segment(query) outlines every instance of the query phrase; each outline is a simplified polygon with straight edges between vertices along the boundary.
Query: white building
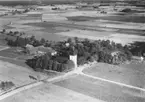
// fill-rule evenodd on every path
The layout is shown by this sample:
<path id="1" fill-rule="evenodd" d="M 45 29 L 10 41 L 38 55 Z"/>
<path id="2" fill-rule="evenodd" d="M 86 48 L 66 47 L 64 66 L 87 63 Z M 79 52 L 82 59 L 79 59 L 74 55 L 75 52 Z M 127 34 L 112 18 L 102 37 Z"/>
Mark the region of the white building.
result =
<path id="1" fill-rule="evenodd" d="M 70 54 L 69 59 L 74 62 L 75 68 L 77 68 L 77 55 L 71 55 Z"/>

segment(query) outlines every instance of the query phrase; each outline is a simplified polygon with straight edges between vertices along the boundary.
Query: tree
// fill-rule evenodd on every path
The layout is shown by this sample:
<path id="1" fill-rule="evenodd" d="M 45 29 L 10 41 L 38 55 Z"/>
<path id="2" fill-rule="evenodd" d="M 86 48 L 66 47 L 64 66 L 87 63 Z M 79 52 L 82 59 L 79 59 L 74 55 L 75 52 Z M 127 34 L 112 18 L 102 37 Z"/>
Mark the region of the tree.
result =
<path id="1" fill-rule="evenodd" d="M 85 38 L 83 42 L 81 42 L 85 45 L 83 46 L 89 46 L 90 42 L 90 40 L 86 38 L 86 40 Z"/>
<path id="2" fill-rule="evenodd" d="M 5 33 L 6 31 L 6 29 L 4 29 L 3 28 L 2 33 Z"/>
<path id="3" fill-rule="evenodd" d="M 35 41 L 36 39 L 34 35 L 33 34 L 30 38 L 31 41 Z"/>
<path id="4" fill-rule="evenodd" d="M 20 32 L 16 31 L 15 30 L 14 35 L 19 34 L 19 33 Z"/>
<path id="5" fill-rule="evenodd" d="M 85 64 L 86 61 L 84 57 L 82 56 L 83 57 L 78 57 L 77 62 L 78 65 L 82 65 Z"/>
<path id="6" fill-rule="evenodd" d="M 71 44 L 72 43 L 72 39 L 70 37 L 69 39 L 68 37 L 67 42 Z"/>
<path id="7" fill-rule="evenodd" d="M 98 53 L 94 53 L 92 56 L 93 61 L 97 61 L 98 63 L 99 57 Z"/>
<path id="8" fill-rule="evenodd" d="M 133 11 L 129 8 L 124 8 L 126 9 L 121 10 L 121 12 L 128 12 L 126 13 Z"/>
<path id="9" fill-rule="evenodd" d="M 38 57 L 40 58 L 37 58 L 35 68 L 42 68 L 42 57 Z"/>
<path id="10" fill-rule="evenodd" d="M 119 49 L 123 49 L 123 48 L 122 44 L 118 43 L 117 42 L 116 47 Z"/>
<path id="11" fill-rule="evenodd" d="M 9 35 L 12 35 L 14 33 L 11 31 L 10 30 Z"/>
<path id="12" fill-rule="evenodd" d="M 43 60 L 42 58 L 43 64 L 43 69 L 47 69 L 49 60 L 50 60 L 50 56 L 48 54 L 44 54 L 46 55 L 43 55 Z"/>
<path id="13" fill-rule="evenodd" d="M 74 37 L 75 42 L 76 44 L 80 42 L 79 41 L 78 37 Z"/>
<path id="14" fill-rule="evenodd" d="M 42 45 L 39 40 L 34 40 L 33 45 L 34 47 L 41 46 Z"/>
<path id="15" fill-rule="evenodd" d="M 53 62 L 53 66 L 52 70 L 57 71 L 57 68 L 58 62 L 54 60 Z"/>
<path id="16" fill-rule="evenodd" d="M 109 54 L 105 54 L 104 62 L 107 63 L 111 64 L 112 62 L 112 56 Z"/>
<path id="17" fill-rule="evenodd" d="M 45 42 L 46 42 L 44 38 L 41 38 L 40 42 L 41 44 L 45 44 Z"/>
<path id="18" fill-rule="evenodd" d="M 53 60 L 49 60 L 48 63 L 48 67 L 47 68 L 48 70 L 52 70 L 53 62 Z"/>
<path id="19" fill-rule="evenodd" d="M 99 60 L 97 61 L 101 62 L 105 62 L 105 53 L 102 51 L 100 51 L 99 54 Z"/>
<path id="20" fill-rule="evenodd" d="M 69 59 L 66 63 L 68 67 L 66 68 L 69 68 L 65 70 L 69 71 L 67 70 L 72 70 L 75 66 L 74 62 L 70 60 Z"/>
<path id="21" fill-rule="evenodd" d="M 126 50 L 125 53 L 127 57 L 126 59 L 129 60 L 131 60 L 133 55 L 132 54 L 129 50 Z"/>
<path id="22" fill-rule="evenodd" d="M 26 9 L 22 12 L 25 13 L 26 13 L 30 11 L 29 9 Z"/>

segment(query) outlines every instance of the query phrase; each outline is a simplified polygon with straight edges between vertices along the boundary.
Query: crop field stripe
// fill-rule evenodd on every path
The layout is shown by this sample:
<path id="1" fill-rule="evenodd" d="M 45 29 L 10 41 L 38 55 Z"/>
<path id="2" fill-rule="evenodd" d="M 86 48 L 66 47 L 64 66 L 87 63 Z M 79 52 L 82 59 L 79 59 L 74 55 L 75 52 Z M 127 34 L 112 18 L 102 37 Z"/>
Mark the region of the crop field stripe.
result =
<path id="1" fill-rule="evenodd" d="M 143 91 L 145 92 L 145 89 L 143 88 L 138 87 L 130 85 L 129 85 L 122 83 L 109 80 L 103 78 L 97 77 L 90 75 L 85 74 L 83 73 L 79 73 L 82 75 L 86 76 L 90 78 L 96 79 L 102 81 L 114 84 L 121 86 L 123 86 L 129 88 L 138 90 Z"/>

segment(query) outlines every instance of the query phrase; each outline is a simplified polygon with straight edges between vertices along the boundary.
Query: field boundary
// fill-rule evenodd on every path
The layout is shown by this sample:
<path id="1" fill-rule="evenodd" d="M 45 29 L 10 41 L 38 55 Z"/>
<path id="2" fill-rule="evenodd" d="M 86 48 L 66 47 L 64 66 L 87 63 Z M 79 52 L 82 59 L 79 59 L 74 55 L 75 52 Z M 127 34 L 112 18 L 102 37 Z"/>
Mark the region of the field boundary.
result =
<path id="1" fill-rule="evenodd" d="M 138 87 L 126 84 L 114 81 L 108 80 L 103 78 L 97 77 L 91 75 L 85 74 L 82 72 L 81 71 L 80 75 L 83 75 L 87 77 L 95 79 L 106 82 L 114 84 L 125 87 L 138 90 L 143 91 L 145 92 L 145 89 L 143 88 Z"/>

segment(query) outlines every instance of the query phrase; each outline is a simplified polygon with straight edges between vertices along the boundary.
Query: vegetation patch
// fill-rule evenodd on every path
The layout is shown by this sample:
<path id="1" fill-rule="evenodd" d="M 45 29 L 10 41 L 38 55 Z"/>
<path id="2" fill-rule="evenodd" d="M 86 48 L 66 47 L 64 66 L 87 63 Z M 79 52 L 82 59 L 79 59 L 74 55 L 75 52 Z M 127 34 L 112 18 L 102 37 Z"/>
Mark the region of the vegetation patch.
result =
<path id="1" fill-rule="evenodd" d="M 136 52 L 140 52 L 143 56 L 145 50 L 144 49 L 144 43 L 137 43 L 137 42 L 133 44 L 123 46 L 122 44 L 113 42 L 114 41 L 106 40 L 94 40 L 94 41 L 86 39 L 80 39 L 76 37 L 74 38 L 70 38 L 64 41 L 52 42 L 54 41 L 49 41 L 43 38 L 40 40 L 36 40 L 35 36 L 27 37 L 21 36 L 23 35 L 17 36 L 17 33 L 8 33 L 10 34 L 8 35 L 13 34 L 13 37 L 16 37 L 15 40 L 14 39 L 12 40 L 8 38 L 7 41 L 9 46 L 24 48 L 24 51 L 27 55 L 27 49 L 26 45 L 30 45 L 30 46 L 34 47 L 35 50 L 37 50 L 36 48 L 40 46 L 45 50 L 45 48 L 49 49 L 50 51 L 44 53 L 39 55 L 35 54 L 34 53 L 35 56 L 33 58 L 26 60 L 26 64 L 27 64 L 35 70 L 38 71 L 48 70 L 52 70 L 61 72 L 65 71 L 69 71 L 73 69 L 75 65 L 74 62 L 69 59 L 70 55 L 73 56 L 77 55 L 77 64 L 80 65 L 86 64 L 86 63 L 95 61 L 100 62 L 112 64 L 120 64 L 132 59 L 132 55 L 136 55 Z M 53 50 L 56 52 L 54 56 L 54 54 Z M 40 50 L 36 51 L 37 52 Z"/>
<path id="2" fill-rule="evenodd" d="M 13 82 L 9 81 L 4 82 L 3 80 L 0 84 L 0 90 L 5 91 L 6 91 L 10 89 L 15 86 Z"/>
<path id="3" fill-rule="evenodd" d="M 61 71 L 71 70 L 74 66 L 73 62 L 70 59 L 69 61 L 69 56 L 72 55 L 77 55 L 77 63 L 78 65 L 82 65 L 89 62 L 93 62 L 94 61 L 107 63 L 112 64 L 119 64 L 125 62 L 123 61 L 131 60 L 132 54 L 126 46 L 122 46 L 121 44 L 117 44 L 108 40 L 101 40 L 91 41 L 87 39 L 83 40 L 79 40 L 78 38 L 74 38 L 74 39 L 69 38 L 67 41 L 57 42 L 50 42 L 46 45 L 44 46 L 50 47 L 56 50 L 58 55 L 52 56 L 48 53 L 42 56 L 37 56 L 32 59 L 27 60 L 27 62 L 26 63 L 36 70 L 43 70 L 45 69 L 58 71 L 63 72 Z"/>
<path id="4" fill-rule="evenodd" d="M 96 19 L 94 18 L 96 17 L 92 17 L 82 16 L 77 16 L 73 17 L 68 17 L 66 18 L 70 21 L 88 21 Z"/>

